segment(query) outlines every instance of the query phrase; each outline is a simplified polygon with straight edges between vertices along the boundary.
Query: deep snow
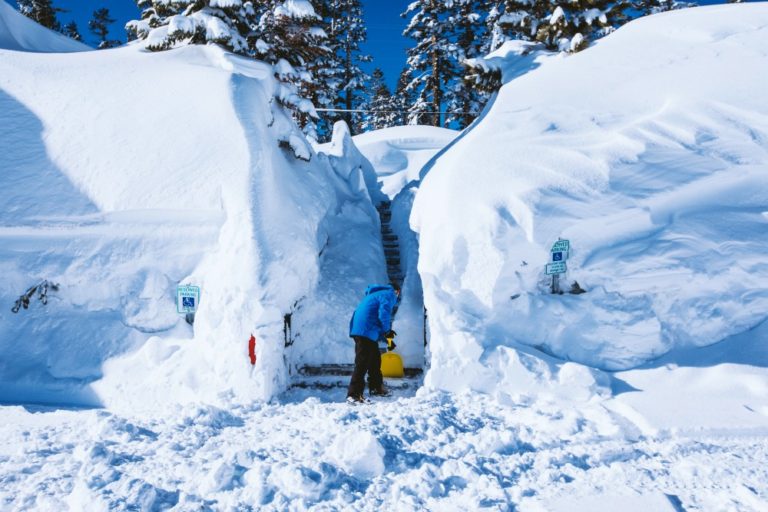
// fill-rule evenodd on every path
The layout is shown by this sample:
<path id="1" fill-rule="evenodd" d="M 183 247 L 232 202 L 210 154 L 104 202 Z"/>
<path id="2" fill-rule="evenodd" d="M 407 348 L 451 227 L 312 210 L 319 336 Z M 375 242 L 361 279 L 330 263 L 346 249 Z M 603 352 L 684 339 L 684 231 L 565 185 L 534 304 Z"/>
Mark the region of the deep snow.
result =
<path id="1" fill-rule="evenodd" d="M 682 10 L 635 20 L 586 51 L 568 57 L 537 59 L 534 69 L 504 85 L 481 121 L 462 134 L 425 173 L 410 220 L 421 241 L 419 266 L 434 340 L 430 385 L 456 390 L 468 381 L 477 389 L 495 389 L 500 380 L 512 386 L 526 379 L 515 370 L 517 355 L 507 349 L 523 344 L 568 360 L 607 370 L 627 369 L 652 360 L 677 347 L 706 346 L 751 329 L 768 318 L 768 268 L 761 257 L 768 249 L 765 209 L 768 193 L 765 165 L 768 160 L 768 101 L 764 95 L 768 22 L 765 3 L 735 7 L 719 6 Z M 562 279 L 566 293 L 576 280 L 587 294 L 558 296 L 549 293 L 550 279 L 544 272 L 552 244 L 560 238 L 570 240 L 572 252 Z"/>
<path id="2" fill-rule="evenodd" d="M 371 168 L 363 169 L 348 143 L 337 156 L 316 154 L 274 98 L 280 91 L 268 65 L 230 55 L 214 46 L 197 46 L 153 54 L 131 46 L 112 50 L 62 54 L 0 51 L 0 158 L 3 187 L 0 263 L 5 278 L 0 285 L 1 302 L 11 304 L 28 288 L 43 278 L 61 285 L 46 307 L 35 301 L 30 308 L 13 315 L 6 307 L 0 313 L 0 351 L 19 354 L 0 363 L 0 400 L 104 405 L 114 408 L 161 408 L 170 403 L 197 401 L 220 404 L 271 398 L 288 386 L 291 369 L 324 355 L 328 362 L 350 362 L 354 356 L 346 332 L 347 317 L 367 284 L 385 279 L 383 256 L 371 194 L 379 194 Z M 176 311 L 175 290 L 180 283 L 201 286 L 200 306 L 192 329 Z M 284 315 L 293 314 L 292 350 L 284 350 Z M 3 9 L 3 24 L 27 26 L 21 14 Z M 27 39 L 47 41 L 50 31 L 35 26 Z M 256 337 L 256 366 L 248 364 L 248 339 Z"/>
<path id="3" fill-rule="evenodd" d="M 11 510 L 304 510 L 707 510 L 763 510 L 767 509 L 768 366 L 766 308 L 766 132 L 766 6 L 745 4 L 669 13 L 634 22 L 580 54 L 563 58 L 508 45 L 490 58 L 509 81 L 477 123 L 461 134 L 423 127 L 404 127 L 351 138 L 340 124 L 330 145 L 312 149 L 275 101 L 270 68 L 206 46 L 150 55 L 136 47 L 66 55 L 51 34 L 0 8 L 0 62 L 0 271 L 0 400 L 13 403 L 0 409 L 0 508 Z M 352 360 L 345 324 L 366 283 L 386 279 L 375 202 L 393 198 L 393 226 L 400 236 L 406 279 L 400 321 L 404 355 L 420 364 L 421 278 L 430 315 L 426 386 L 417 392 L 399 385 L 394 397 L 361 408 L 342 404 L 344 387 L 285 390 L 297 365 Z M 573 243 L 567 283 L 576 278 L 588 292 L 579 296 L 550 296 L 543 270 L 550 246 L 560 235 Z M 174 311 L 174 286 L 188 282 L 201 285 L 202 301 L 193 329 Z M 8 310 L 20 293 L 43 277 L 61 285 L 45 307 L 38 302 L 15 315 Z M 292 313 L 292 346 L 284 348 L 283 315 Z M 248 363 L 247 338 L 257 337 L 257 366 Z M 66 403 L 106 406 L 97 410 L 61 407 Z"/>

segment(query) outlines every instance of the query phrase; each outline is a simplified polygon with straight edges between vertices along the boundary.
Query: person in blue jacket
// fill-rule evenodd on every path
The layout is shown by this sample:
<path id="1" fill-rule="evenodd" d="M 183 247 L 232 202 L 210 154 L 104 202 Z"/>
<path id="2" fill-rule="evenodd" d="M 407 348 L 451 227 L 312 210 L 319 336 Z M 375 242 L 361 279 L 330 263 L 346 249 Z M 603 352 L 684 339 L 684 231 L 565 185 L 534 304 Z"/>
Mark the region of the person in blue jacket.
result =
<path id="1" fill-rule="evenodd" d="M 395 283 L 388 285 L 370 285 L 365 292 L 365 296 L 356 309 L 350 321 L 350 329 L 349 336 L 355 340 L 355 365 L 348 389 L 347 402 L 366 402 L 363 393 L 365 386 L 365 376 L 368 372 L 368 382 L 370 395 L 386 396 L 388 392 L 383 384 L 383 377 L 381 371 L 381 356 L 378 345 L 378 340 L 384 337 L 394 337 L 394 332 L 391 328 L 393 310 L 400 294 L 400 287 Z"/>

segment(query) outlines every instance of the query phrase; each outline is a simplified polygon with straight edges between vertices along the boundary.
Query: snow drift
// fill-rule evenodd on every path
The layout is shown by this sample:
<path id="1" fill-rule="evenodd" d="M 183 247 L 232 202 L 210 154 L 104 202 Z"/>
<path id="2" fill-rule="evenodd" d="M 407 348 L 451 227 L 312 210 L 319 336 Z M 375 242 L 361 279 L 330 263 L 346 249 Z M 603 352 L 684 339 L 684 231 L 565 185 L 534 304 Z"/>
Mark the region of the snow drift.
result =
<path id="1" fill-rule="evenodd" d="M 709 345 L 756 326 L 768 316 L 768 267 L 763 260 L 768 247 L 768 174 L 768 99 L 764 94 L 768 54 L 768 5 L 742 4 L 681 10 L 636 20 L 581 53 L 563 58 L 538 59 L 536 69 L 505 84 L 481 120 L 459 138 L 428 170 L 415 201 L 410 223 L 419 234 L 421 272 L 432 335 L 432 369 L 426 380 L 431 385 L 455 390 L 468 382 L 476 389 L 518 390 L 543 374 L 529 371 L 542 362 L 516 350 L 528 345 L 565 359 L 604 369 L 630 368 L 661 355 L 675 347 Z M 588 292 L 581 295 L 552 295 L 544 268 L 550 260 L 550 247 L 559 238 L 571 240 L 571 254 L 563 281 L 566 292 L 575 280 Z M 588 374 L 575 377 L 588 385 Z"/>
<path id="2" fill-rule="evenodd" d="M 419 180 L 420 171 L 436 154 L 456 138 L 458 132 L 443 128 L 418 125 L 410 125 L 383 129 L 361 134 L 354 137 L 354 143 L 374 168 L 380 182 L 383 193 L 394 200 L 398 193 L 409 184 Z"/>
<path id="3" fill-rule="evenodd" d="M 171 402 L 238 402 L 271 397 L 285 387 L 290 367 L 300 364 L 284 347 L 298 336 L 323 344 L 328 322 L 336 322 L 337 343 L 346 342 L 347 317 L 365 283 L 381 280 L 384 266 L 376 215 L 360 167 L 347 166 L 343 153 L 334 159 L 315 154 L 274 97 L 278 86 L 268 65 L 230 55 L 216 47 L 189 47 L 153 55 L 135 47 L 71 54 L 18 53 L 12 43 L 0 50 L 0 174 L 2 223 L 0 227 L 0 303 L 0 352 L 0 400 L 103 404 L 114 407 L 149 407 Z M 346 269 L 357 277 L 333 285 L 340 301 L 315 292 L 327 277 L 325 257 L 362 245 L 372 248 L 372 257 L 348 262 Z M 43 278 L 61 285 L 45 306 L 34 300 L 29 309 L 13 314 L 9 308 L 25 289 Z M 175 288 L 185 283 L 201 286 L 201 300 L 193 328 L 176 312 Z M 287 341 L 283 324 L 287 313 L 302 327 L 302 317 L 322 316 L 323 324 L 313 323 Z M 0 21 L 17 33 L 27 34 L 23 19 L 2 3 Z M 252 367 L 247 353 L 250 335 L 256 338 L 256 364 Z M 349 220 L 345 239 L 332 237 Z M 354 357 L 347 344 L 344 356 Z"/>
<path id="4" fill-rule="evenodd" d="M 19 51 L 61 53 L 86 51 L 92 49 L 83 44 L 54 31 L 45 28 L 16 11 L 4 1 L 0 3 L 0 48 Z"/>

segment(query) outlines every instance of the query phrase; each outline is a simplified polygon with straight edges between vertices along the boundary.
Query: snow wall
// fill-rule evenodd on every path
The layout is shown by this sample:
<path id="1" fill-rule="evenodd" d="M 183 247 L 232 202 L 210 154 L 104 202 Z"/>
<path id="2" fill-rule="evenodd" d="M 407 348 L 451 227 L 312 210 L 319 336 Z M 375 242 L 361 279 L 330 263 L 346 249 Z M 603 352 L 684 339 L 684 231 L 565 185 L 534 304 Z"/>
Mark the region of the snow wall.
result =
<path id="1" fill-rule="evenodd" d="M 752 328 L 768 317 L 768 147 L 768 97 L 764 94 L 768 64 L 768 4 L 741 4 L 681 10 L 636 20 L 581 53 L 565 57 L 528 58 L 533 70 L 505 84 L 482 117 L 427 169 L 413 208 L 411 224 L 419 234 L 421 273 L 432 336 L 431 365 L 426 385 L 448 389 L 472 388 L 517 393 L 558 383 L 592 389 L 600 375 L 579 365 L 552 363 L 543 353 L 609 371 L 633 367 L 680 346 L 704 346 Z M 545 271 L 553 243 L 560 238 L 570 240 L 571 252 L 562 281 L 566 293 L 575 280 L 588 293 L 553 295 Z M 513 75 L 520 58 L 512 56 L 507 65 Z"/>
<path id="2" fill-rule="evenodd" d="M 196 401 L 218 404 L 270 398 L 286 387 L 289 371 L 311 357 L 309 347 L 326 344 L 322 354 L 341 352 L 350 361 L 354 356 L 346 331 L 348 319 L 366 284 L 386 278 L 376 216 L 360 163 L 340 152 L 335 156 L 316 155 L 274 98 L 279 93 L 270 66 L 232 56 L 215 47 L 189 47 L 151 55 L 136 47 L 72 54 L 31 53 L 0 50 L 0 176 L 1 187 L 0 279 L 0 401 L 66 403 L 139 409 Z M 176 310 L 175 296 L 177 284 L 200 285 L 201 298 L 193 329 Z M 44 278 L 59 285 L 45 306 L 33 299 L 29 309 L 13 314 L 10 307 L 22 292 Z M 354 259 L 344 268 L 356 277 L 329 285 L 328 254 L 338 258 L 352 246 L 363 247 L 368 257 Z M 284 315 L 293 314 L 292 348 L 285 350 Z M 14 10 L 2 9 L 0 19 L 9 26 L 24 21 Z M 250 365 L 247 340 L 254 335 L 256 364 Z M 322 291 L 336 285 L 335 296 Z M 339 225 L 353 226 L 341 234 Z"/>

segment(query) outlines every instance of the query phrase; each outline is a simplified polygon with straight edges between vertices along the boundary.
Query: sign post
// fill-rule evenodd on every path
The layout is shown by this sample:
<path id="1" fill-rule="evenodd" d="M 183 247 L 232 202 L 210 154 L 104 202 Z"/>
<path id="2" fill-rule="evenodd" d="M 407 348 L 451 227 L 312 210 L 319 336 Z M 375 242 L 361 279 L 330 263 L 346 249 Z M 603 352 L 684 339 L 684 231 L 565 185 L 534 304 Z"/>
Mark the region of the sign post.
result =
<path id="1" fill-rule="evenodd" d="M 562 292 L 559 286 L 559 278 L 560 274 L 564 274 L 567 270 L 566 260 L 568 259 L 570 248 L 570 244 L 569 240 L 558 239 L 553 245 L 551 249 L 551 262 L 546 265 L 545 271 L 547 275 L 552 275 L 551 293 L 556 294 L 561 294 Z"/>

